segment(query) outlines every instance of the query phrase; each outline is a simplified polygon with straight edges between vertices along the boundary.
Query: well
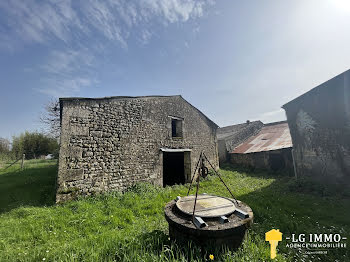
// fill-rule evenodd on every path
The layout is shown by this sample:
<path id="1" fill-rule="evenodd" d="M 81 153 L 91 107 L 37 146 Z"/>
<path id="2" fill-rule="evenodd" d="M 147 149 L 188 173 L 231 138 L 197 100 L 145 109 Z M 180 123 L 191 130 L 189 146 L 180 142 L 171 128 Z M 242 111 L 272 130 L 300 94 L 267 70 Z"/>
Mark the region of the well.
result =
<path id="1" fill-rule="evenodd" d="M 198 203 L 196 203 L 196 218 L 200 217 L 205 224 L 195 224 L 192 219 L 192 213 L 188 212 L 186 208 L 183 208 L 185 202 L 189 208 L 193 202 L 186 197 L 184 199 L 179 198 L 168 203 L 165 207 L 165 217 L 169 225 L 169 234 L 171 239 L 180 242 L 184 242 L 191 240 L 203 246 L 209 245 L 224 246 L 235 249 L 239 247 L 244 239 L 247 229 L 253 224 L 253 213 L 250 207 L 241 201 L 237 201 L 238 207 L 236 209 L 233 199 L 203 194 L 198 196 Z M 193 198 L 196 196 L 188 196 Z"/>
<path id="2" fill-rule="evenodd" d="M 187 195 L 183 197 L 178 196 L 176 199 L 166 204 L 165 209 L 165 217 L 169 225 L 169 234 L 171 239 L 180 242 L 184 242 L 191 240 L 203 246 L 210 245 L 211 247 L 216 246 L 225 246 L 235 249 L 239 247 L 243 241 L 247 230 L 253 224 L 253 213 L 251 208 L 246 204 L 236 199 L 229 188 L 225 183 L 221 176 L 213 167 L 203 152 L 202 152 L 197 163 Z M 205 178 L 208 174 L 208 168 L 204 165 L 207 161 L 213 170 L 233 198 L 228 198 L 220 196 L 204 194 L 198 194 L 200 181 L 201 177 Z M 197 182 L 195 195 L 189 195 L 193 182 L 196 178 Z"/>

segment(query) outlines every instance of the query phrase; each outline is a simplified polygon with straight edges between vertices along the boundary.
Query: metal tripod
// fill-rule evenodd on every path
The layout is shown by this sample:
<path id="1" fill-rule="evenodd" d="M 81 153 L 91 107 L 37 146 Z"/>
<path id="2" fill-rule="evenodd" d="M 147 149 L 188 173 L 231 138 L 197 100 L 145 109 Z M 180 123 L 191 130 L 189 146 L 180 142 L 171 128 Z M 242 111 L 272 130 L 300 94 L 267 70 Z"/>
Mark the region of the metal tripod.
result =
<path id="1" fill-rule="evenodd" d="M 198 169 L 197 183 L 196 188 L 196 192 L 192 217 L 192 221 L 194 221 L 196 205 L 198 194 L 200 179 L 200 177 L 204 177 L 208 174 L 208 170 L 205 166 L 205 161 L 207 161 L 215 173 L 219 178 L 229 192 L 232 197 L 233 200 L 234 198 L 235 203 L 234 203 L 236 207 L 240 205 L 235 197 L 231 191 L 223 180 L 221 176 L 215 169 L 209 160 L 204 153 L 205 152 L 201 152 L 200 156 L 197 162 L 196 167 L 193 174 L 190 185 L 187 194 L 188 197 L 190 191 L 192 187 L 193 182 L 196 175 L 197 169 Z"/>

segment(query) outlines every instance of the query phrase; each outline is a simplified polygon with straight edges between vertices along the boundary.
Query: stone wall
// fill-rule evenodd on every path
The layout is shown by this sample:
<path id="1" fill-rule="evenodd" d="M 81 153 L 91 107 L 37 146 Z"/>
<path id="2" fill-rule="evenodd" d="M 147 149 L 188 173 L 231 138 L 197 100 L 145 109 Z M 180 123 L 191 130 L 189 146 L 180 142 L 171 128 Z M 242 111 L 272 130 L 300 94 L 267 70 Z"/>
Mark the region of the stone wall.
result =
<path id="1" fill-rule="evenodd" d="M 218 146 L 219 162 L 220 166 L 225 163 L 227 162 L 228 154 L 226 146 L 226 141 L 224 140 L 218 140 Z"/>
<path id="2" fill-rule="evenodd" d="M 230 158 L 230 162 L 233 166 L 240 167 L 262 169 L 275 172 L 276 171 L 284 171 L 290 173 L 291 175 L 294 174 L 293 161 L 292 154 L 291 152 L 292 148 L 286 148 L 277 150 L 269 151 L 265 151 L 253 153 L 241 154 L 229 154 Z"/>
<path id="3" fill-rule="evenodd" d="M 286 111 L 288 122 L 295 152 L 294 152 L 297 174 L 299 177 L 306 176 L 333 183 L 346 184 L 350 184 L 350 70 L 328 81 L 296 99 L 283 106 Z"/>
<path id="4" fill-rule="evenodd" d="M 191 167 L 192 173 L 201 150 L 205 153 L 216 168 L 218 167 L 218 160 L 216 134 L 217 126 L 180 96 L 172 96 L 170 97 L 116 97 L 97 99 L 60 99 L 61 107 L 61 143 L 59 161 L 58 186 L 56 200 L 58 202 L 64 201 L 78 195 L 86 195 L 113 190 L 121 191 L 138 181 L 148 181 L 162 186 L 162 152 L 159 148 L 186 148 L 191 149 Z M 171 116 L 183 119 L 183 138 L 173 138 L 171 131 Z"/>
<path id="5" fill-rule="evenodd" d="M 225 163 L 229 158 L 228 154 L 233 151 L 236 147 L 242 143 L 250 137 L 257 134 L 260 131 L 264 124 L 260 121 L 256 121 L 250 122 L 233 126 L 225 127 L 218 129 L 218 134 L 221 133 L 221 136 L 218 135 L 219 155 L 220 164 Z"/>

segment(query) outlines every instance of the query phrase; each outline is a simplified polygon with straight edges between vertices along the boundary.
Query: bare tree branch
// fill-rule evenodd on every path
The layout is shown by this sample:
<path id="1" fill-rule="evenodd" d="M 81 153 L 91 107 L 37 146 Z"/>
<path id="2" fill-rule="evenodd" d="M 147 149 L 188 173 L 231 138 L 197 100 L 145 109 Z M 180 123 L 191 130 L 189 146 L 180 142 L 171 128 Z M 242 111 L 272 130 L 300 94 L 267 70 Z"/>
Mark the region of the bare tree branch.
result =
<path id="1" fill-rule="evenodd" d="M 61 130 L 60 121 L 60 107 L 59 100 L 51 100 L 45 107 L 45 113 L 40 116 L 40 122 L 44 124 L 46 128 L 45 129 L 45 133 L 50 136 L 55 138 L 59 138 L 60 136 L 60 128 Z"/>

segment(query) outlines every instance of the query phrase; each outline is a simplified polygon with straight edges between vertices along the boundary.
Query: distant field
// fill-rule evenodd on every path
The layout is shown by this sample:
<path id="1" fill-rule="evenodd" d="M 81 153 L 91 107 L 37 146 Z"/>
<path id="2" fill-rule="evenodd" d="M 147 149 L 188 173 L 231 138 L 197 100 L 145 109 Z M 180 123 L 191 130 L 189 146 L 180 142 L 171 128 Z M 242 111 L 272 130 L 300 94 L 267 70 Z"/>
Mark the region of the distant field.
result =
<path id="1" fill-rule="evenodd" d="M 350 199 L 322 192 L 316 186 L 308 194 L 293 192 L 300 189 L 298 184 L 291 177 L 275 176 L 257 172 L 237 172 L 228 167 L 221 171 L 224 179 L 239 199 L 250 205 L 255 213 L 254 225 L 249 232 L 245 242 L 237 252 L 211 249 L 202 250 L 194 245 L 181 248 L 168 239 L 167 225 L 163 213 L 163 206 L 178 195 L 185 195 L 188 185 L 163 188 L 154 187 L 148 184 L 137 184 L 124 194 L 114 193 L 79 200 L 56 206 L 54 200 L 55 179 L 57 170 L 55 161 L 28 161 L 24 171 L 18 171 L 18 166 L 6 172 L 0 171 L 0 240 L 0 261 L 208 261 L 209 255 L 214 254 L 214 261 L 269 261 L 269 246 L 264 238 L 265 232 L 277 227 L 285 236 L 294 233 L 340 233 L 349 239 L 350 227 Z M 327 255 L 311 255 L 307 256 L 292 249 L 285 248 L 285 238 L 278 246 L 278 255 L 274 261 L 349 261 L 349 249 L 330 250 Z M 229 196 L 219 179 L 210 175 L 201 185 L 201 192 L 211 193 Z M 17 207 L 23 205 L 29 207 Z"/>

